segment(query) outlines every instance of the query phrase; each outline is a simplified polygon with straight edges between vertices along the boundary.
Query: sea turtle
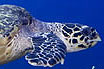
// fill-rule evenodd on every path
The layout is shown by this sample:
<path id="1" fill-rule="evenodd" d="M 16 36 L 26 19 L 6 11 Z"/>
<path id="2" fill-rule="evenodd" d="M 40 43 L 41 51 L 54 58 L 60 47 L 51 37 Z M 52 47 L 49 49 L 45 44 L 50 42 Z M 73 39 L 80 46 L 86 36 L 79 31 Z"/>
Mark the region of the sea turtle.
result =
<path id="1" fill-rule="evenodd" d="M 63 64 L 64 63 L 64 59 L 67 53 L 70 52 L 75 52 L 89 48 L 90 48 L 95 45 L 98 41 L 102 41 L 101 40 L 98 33 L 97 33 L 95 29 L 86 25 L 82 25 L 77 23 L 63 23 L 53 22 L 55 23 L 48 22 L 44 22 L 34 18 L 23 8 L 18 6 L 12 5 L 0 5 L 0 64 L 4 64 L 16 59 L 17 59 L 25 55 L 26 55 L 25 58 L 28 62 L 30 64 L 34 66 L 42 66 L 47 67 L 47 66 L 51 67 L 59 63 Z"/>

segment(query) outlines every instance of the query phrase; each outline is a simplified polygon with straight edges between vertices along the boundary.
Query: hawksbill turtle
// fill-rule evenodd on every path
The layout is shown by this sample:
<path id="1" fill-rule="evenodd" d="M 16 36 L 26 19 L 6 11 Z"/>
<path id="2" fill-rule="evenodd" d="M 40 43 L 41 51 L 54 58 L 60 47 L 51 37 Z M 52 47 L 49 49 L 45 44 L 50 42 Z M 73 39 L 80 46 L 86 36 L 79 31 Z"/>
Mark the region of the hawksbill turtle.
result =
<path id="1" fill-rule="evenodd" d="M 84 25 L 76 23 L 63 23 L 53 22 L 55 23 L 48 22 L 44 22 L 34 18 L 23 8 L 18 6 L 12 5 L 0 5 L 0 64 L 4 64 L 16 59 L 21 58 L 19 57 L 25 56 L 25 58 L 28 62 L 30 64 L 34 66 L 38 66 L 51 67 L 59 63 L 64 64 L 64 59 L 67 53 L 70 52 L 75 52 L 89 48 L 93 47 L 98 41 L 101 41 L 100 37 L 96 30 L 93 28 L 86 25 Z"/>

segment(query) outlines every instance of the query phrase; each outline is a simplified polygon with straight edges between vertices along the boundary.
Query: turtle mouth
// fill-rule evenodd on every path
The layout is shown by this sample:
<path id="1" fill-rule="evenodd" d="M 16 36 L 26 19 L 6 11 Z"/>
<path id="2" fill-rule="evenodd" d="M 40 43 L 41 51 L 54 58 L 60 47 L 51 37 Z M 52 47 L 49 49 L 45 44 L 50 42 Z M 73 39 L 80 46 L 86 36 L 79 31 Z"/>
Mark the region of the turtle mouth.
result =
<path id="1" fill-rule="evenodd" d="M 0 46 L 6 46 L 11 40 L 11 38 L 9 37 L 3 37 L 2 33 L 1 35 L 0 33 Z"/>
<path id="2" fill-rule="evenodd" d="M 3 37 L 0 33 L 0 46 L 5 46 L 8 42 L 8 38 L 7 37 Z"/>

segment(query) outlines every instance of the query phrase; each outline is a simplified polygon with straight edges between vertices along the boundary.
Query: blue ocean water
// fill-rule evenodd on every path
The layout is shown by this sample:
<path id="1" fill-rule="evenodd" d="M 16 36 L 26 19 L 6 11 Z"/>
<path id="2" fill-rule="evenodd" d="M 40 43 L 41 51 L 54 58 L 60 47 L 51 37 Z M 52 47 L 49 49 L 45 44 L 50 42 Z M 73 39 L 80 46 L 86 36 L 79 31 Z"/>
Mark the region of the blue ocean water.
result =
<path id="1" fill-rule="evenodd" d="M 95 28 L 96 28 L 100 35 L 102 39 L 102 41 L 97 44 L 97 45 L 92 48 L 78 52 L 72 53 L 67 54 L 64 65 L 61 65 L 59 64 L 51 68 L 47 67 L 46 68 L 42 67 L 35 67 L 28 64 L 27 61 L 25 61 L 24 57 L 22 58 L 1 66 L 0 65 L 0 69 L 92 69 L 92 66 L 95 66 L 95 69 L 104 69 L 104 44 L 103 40 L 104 32 L 104 0 L 0 0 L 0 5 L 5 4 L 11 4 L 21 6 L 25 8 L 29 11 L 31 15 L 38 19 L 43 20 L 41 21 L 58 22 L 72 22 L 84 24 L 91 26 Z"/>

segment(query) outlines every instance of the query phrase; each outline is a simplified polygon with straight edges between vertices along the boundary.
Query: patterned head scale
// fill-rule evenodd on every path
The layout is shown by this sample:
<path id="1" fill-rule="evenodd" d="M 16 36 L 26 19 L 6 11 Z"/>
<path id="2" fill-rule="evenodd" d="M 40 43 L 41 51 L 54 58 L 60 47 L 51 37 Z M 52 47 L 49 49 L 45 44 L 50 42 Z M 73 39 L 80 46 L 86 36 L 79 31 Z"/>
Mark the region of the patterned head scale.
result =
<path id="1" fill-rule="evenodd" d="M 0 39 L 1 43 L 0 41 L 0 46 L 3 46 L 7 44 L 13 37 L 17 32 L 18 34 L 18 31 L 22 25 L 29 25 L 31 22 L 32 18 L 27 11 L 23 8 L 17 6 L 11 5 L 1 5 L 0 8 Z"/>

